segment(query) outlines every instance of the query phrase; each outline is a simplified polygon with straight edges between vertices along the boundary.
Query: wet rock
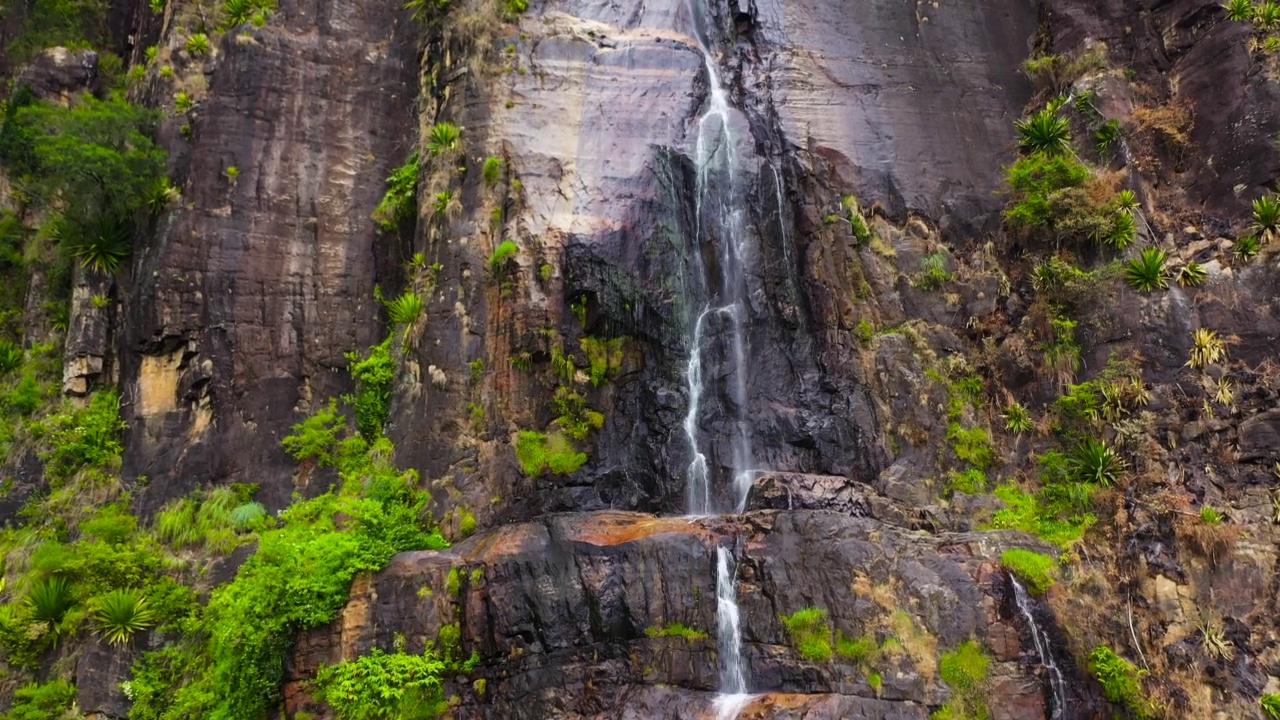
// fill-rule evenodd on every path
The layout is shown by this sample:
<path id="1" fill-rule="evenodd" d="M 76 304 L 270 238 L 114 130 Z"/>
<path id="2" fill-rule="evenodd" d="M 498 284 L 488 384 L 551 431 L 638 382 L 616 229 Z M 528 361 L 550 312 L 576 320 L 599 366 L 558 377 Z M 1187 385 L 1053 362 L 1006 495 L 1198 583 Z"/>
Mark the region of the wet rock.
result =
<path id="1" fill-rule="evenodd" d="M 797 473 L 767 473 L 755 479 L 748 499 L 747 510 L 773 510 L 826 510 L 854 516 L 864 516 L 869 513 L 865 492 L 868 488 L 841 476 L 809 475 Z"/>

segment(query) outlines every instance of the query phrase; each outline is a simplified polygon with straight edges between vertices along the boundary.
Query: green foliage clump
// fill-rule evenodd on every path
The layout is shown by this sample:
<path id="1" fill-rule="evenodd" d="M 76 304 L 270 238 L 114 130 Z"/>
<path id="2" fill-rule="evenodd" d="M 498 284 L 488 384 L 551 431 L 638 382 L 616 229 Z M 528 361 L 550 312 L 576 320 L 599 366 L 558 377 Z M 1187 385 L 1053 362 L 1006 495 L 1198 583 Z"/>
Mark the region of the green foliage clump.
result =
<path id="1" fill-rule="evenodd" d="M 1003 415 L 1005 422 L 1005 426 L 1007 431 L 1019 434 L 1029 432 L 1033 427 L 1033 422 L 1030 414 L 1024 406 L 1014 400 L 1004 410 Z"/>
<path id="2" fill-rule="evenodd" d="M 1104 443 L 1092 438 L 1088 438 L 1074 448 L 1068 459 L 1072 481 L 1079 483 L 1088 483 L 1106 486 L 1114 485 L 1125 472 L 1125 462 L 1115 451 Z"/>
<path id="3" fill-rule="evenodd" d="M 975 494 L 986 490 L 987 476 L 983 471 L 976 468 L 969 468 L 965 470 L 953 472 L 948 479 L 948 489 L 951 493 L 958 492 L 969 494 Z"/>
<path id="4" fill-rule="evenodd" d="M 1021 580 L 1029 592 L 1034 595 L 1042 595 L 1055 580 L 1056 574 L 1056 561 L 1050 556 L 1036 552 L 1019 548 L 1010 548 L 1002 553 L 1001 562 L 1005 569 Z"/>
<path id="5" fill-rule="evenodd" d="M 1167 277 L 1168 273 L 1165 266 L 1167 256 L 1165 252 L 1153 246 L 1146 248 L 1136 257 L 1130 259 L 1125 265 L 1124 276 L 1129 285 L 1135 289 L 1144 292 L 1167 288 Z"/>
<path id="6" fill-rule="evenodd" d="M 1125 706 L 1137 720 L 1147 720 L 1152 717 L 1157 706 L 1147 698 L 1141 687 L 1140 679 L 1146 672 L 1119 656 L 1108 647 L 1099 645 L 1089 655 L 1089 669 L 1102 686 L 1105 694 L 1110 701 Z"/>
<path id="7" fill-rule="evenodd" d="M 1086 529 L 1095 521 L 1092 515 L 1062 501 L 1059 493 L 1053 492 L 1062 485 L 1051 486 L 1036 493 L 1027 492 L 1012 484 L 1006 484 L 995 488 L 994 495 L 1005 503 L 1006 507 L 996 512 L 990 524 L 990 528 L 1023 530 L 1065 548 L 1081 539 Z M 1083 499 L 1087 502 L 1089 495 L 1089 486 L 1071 487 L 1077 496 L 1083 490 Z"/>
<path id="8" fill-rule="evenodd" d="M 1067 210 L 1064 191 L 1081 187 L 1089 177 L 1089 171 L 1084 165 L 1069 154 L 1050 155 L 1035 153 L 1020 158 L 1006 169 L 1006 179 L 1013 196 L 1013 204 L 1005 210 L 1004 217 L 1011 229 L 1024 232 L 1039 229 L 1052 229 L 1062 222 Z"/>
<path id="9" fill-rule="evenodd" d="M 4 720 L 47 720 L 64 717 L 73 706 L 76 696 L 76 688 L 66 680 L 55 679 L 43 684 L 30 683 L 14 692 L 12 705 Z"/>
<path id="10" fill-rule="evenodd" d="M 184 47 L 187 52 L 196 55 L 205 55 L 210 51 L 211 47 L 208 37 L 205 33 L 193 33 L 185 42 Z"/>
<path id="11" fill-rule="evenodd" d="M 1234 21 L 1251 21 L 1254 13 L 1254 5 L 1252 0 L 1227 0 L 1223 5 L 1226 19 Z"/>
<path id="12" fill-rule="evenodd" d="M 66 478 L 82 468 L 99 468 L 116 460 L 123 449 L 121 433 L 125 426 L 119 418 L 117 397 L 113 389 L 96 392 L 86 408 L 68 408 L 43 420 L 37 428 L 44 436 L 50 449 L 40 454 L 46 463 L 45 471 L 47 476 L 56 479 Z"/>
<path id="13" fill-rule="evenodd" d="M 477 527 L 477 521 L 475 515 L 465 507 L 459 509 L 458 531 L 463 538 L 467 537 L 474 533 Z"/>
<path id="14" fill-rule="evenodd" d="M 425 720 L 438 717 L 449 707 L 441 687 L 441 675 L 447 671 L 446 663 L 429 650 L 420 655 L 397 652 L 388 654 L 375 647 L 369 654 L 331 666 L 322 666 L 315 677 L 316 699 L 329 705 L 339 720 Z"/>
<path id="15" fill-rule="evenodd" d="M 874 637 L 867 635 L 863 635 L 856 638 L 851 638 L 839 633 L 835 645 L 835 654 L 855 664 L 861 665 L 871 659 L 878 648 Z"/>
<path id="16" fill-rule="evenodd" d="M 416 215 L 419 168 L 419 155 L 415 150 L 403 165 L 394 169 L 387 179 L 387 190 L 371 216 L 385 230 L 394 230 L 404 221 Z"/>
<path id="17" fill-rule="evenodd" d="M 532 431 L 520 431 L 517 435 L 515 450 L 517 460 L 523 472 L 529 476 L 536 476 L 547 470 L 555 474 L 570 474 L 577 471 L 587 460 L 587 455 L 575 449 L 569 439 L 559 432 L 543 433 Z"/>
<path id="18" fill-rule="evenodd" d="M 34 622 L 48 624 L 51 628 L 61 622 L 75 602 L 70 583 L 66 578 L 54 576 L 46 579 L 33 586 L 24 600 L 29 618 Z"/>
<path id="19" fill-rule="evenodd" d="M 502 276 L 509 267 L 509 263 L 514 257 L 518 251 L 518 246 L 514 241 L 508 240 L 504 240 L 496 246 L 488 260 L 488 266 L 490 273 L 496 277 Z"/>
<path id="20" fill-rule="evenodd" d="M 241 542 L 236 532 L 262 529 L 266 524 L 265 507 L 248 501 L 253 486 L 234 485 L 217 487 L 197 493 L 191 497 L 176 499 L 166 504 L 156 516 L 153 526 L 155 537 L 176 550 L 196 546 L 202 547 L 209 553 L 218 554 L 230 552 Z"/>
<path id="21" fill-rule="evenodd" d="M 333 453 L 338 441 L 338 437 L 343 428 L 344 419 L 338 411 L 336 399 L 331 399 L 328 405 L 299 423 L 292 426 L 292 432 L 281 441 L 283 447 L 297 462 L 311 462 L 320 466 L 332 465 L 334 461 Z"/>
<path id="22" fill-rule="evenodd" d="M 102 0 L 37 0 L 21 6 L 27 10 L 17 37 L 10 36 L 5 48 L 7 65 L 10 69 L 18 67 L 48 47 L 61 46 L 73 49 L 85 47 L 110 47 L 110 30 L 107 22 L 109 4 Z"/>
<path id="23" fill-rule="evenodd" d="M 459 127 L 449 122 L 438 122 L 433 125 L 429 131 L 426 146 L 434 156 L 458 150 L 461 132 Z"/>
<path id="24" fill-rule="evenodd" d="M 406 291 L 394 299 L 384 303 L 390 321 L 395 325 L 408 325 L 413 323 L 421 316 L 424 304 L 421 296 L 417 293 L 410 290 Z"/>
<path id="25" fill-rule="evenodd" d="M 97 608 L 95 614 L 98 630 L 102 637 L 112 644 L 123 644 L 128 642 L 134 634 L 151 626 L 155 621 L 155 616 L 148 604 L 147 598 L 138 590 L 128 589 L 118 589 L 107 594 L 96 601 Z"/>
<path id="26" fill-rule="evenodd" d="M 1263 712 L 1266 717 L 1272 720 L 1280 720 L 1280 694 L 1263 694 L 1260 699 L 1260 705 Z"/>
<path id="27" fill-rule="evenodd" d="M 1251 230 L 1254 236 L 1258 238 L 1264 245 L 1280 233 L 1280 197 L 1274 194 L 1269 194 L 1256 199 L 1252 202 L 1252 223 Z M 1280 7 L 1276 8 L 1280 12 Z"/>
<path id="28" fill-rule="evenodd" d="M 959 459 L 970 464 L 978 470 L 984 470 L 991 466 L 994 456 L 986 430 L 980 427 L 970 428 L 964 428 L 959 421 L 953 420 L 947 426 L 947 438 L 951 445 L 953 450 Z"/>
<path id="29" fill-rule="evenodd" d="M 270 12 L 274 10 L 276 6 L 274 0 L 224 0 L 222 7 L 222 19 L 224 27 L 231 28 L 250 22 L 257 27 L 262 26 Z"/>
<path id="30" fill-rule="evenodd" d="M 781 618 L 790 636 L 793 645 L 803 659 L 813 662 L 825 662 L 831 659 L 833 651 L 831 642 L 832 632 L 827 622 L 827 612 L 823 609 L 815 607 L 807 607 Z"/>
<path id="31" fill-rule="evenodd" d="M 1019 147 L 1029 153 L 1037 153 L 1052 157 L 1063 155 L 1069 150 L 1070 136 L 1068 119 L 1058 114 L 1056 107 L 1050 106 L 1037 111 L 1028 119 L 1015 121 L 1015 126 L 1019 133 Z"/>
<path id="32" fill-rule="evenodd" d="M 620 370 L 623 359 L 623 347 L 626 341 L 626 336 L 607 339 L 585 336 L 580 341 L 580 347 L 588 357 L 589 365 L 589 374 L 592 384 L 597 386 L 612 373 L 616 373 Z"/>
<path id="33" fill-rule="evenodd" d="M 707 638 L 707 633 L 684 625 L 678 622 L 674 622 L 661 626 L 651 626 L 646 628 L 645 635 L 652 638 L 664 637 L 673 637 L 682 638 L 687 641 L 690 642 Z"/>
<path id="34" fill-rule="evenodd" d="M 357 352 L 348 353 L 349 371 L 357 386 L 356 392 L 344 398 L 353 407 L 357 430 L 366 442 L 372 443 L 381 436 L 390 411 L 391 387 L 396 371 L 396 365 L 390 351 L 391 337 L 372 347 L 363 357 Z"/>
<path id="35" fill-rule="evenodd" d="M 22 349 L 15 343 L 7 339 L 0 339 L 0 375 L 6 375 L 21 367 L 24 361 L 24 355 Z"/>
<path id="36" fill-rule="evenodd" d="M 942 253 L 936 252 L 923 256 L 920 265 L 920 271 L 912 282 L 912 286 L 930 291 L 939 289 L 954 278 L 954 274 L 946 270 L 946 258 Z"/>
<path id="37" fill-rule="evenodd" d="M 1204 505 L 1201 509 L 1199 513 L 1202 522 L 1209 525 L 1217 525 L 1222 523 L 1225 519 L 1223 513 L 1208 505 Z"/>
<path id="38" fill-rule="evenodd" d="M 500 179 L 502 170 L 502 160 L 497 157 L 491 156 L 485 159 L 482 170 L 482 175 L 484 182 L 488 185 L 494 185 Z"/>
<path id="39" fill-rule="evenodd" d="M 934 720 L 986 720 L 989 716 L 986 700 L 986 682 L 990 660 L 977 643 L 969 639 L 942 656 L 939 665 L 941 679 L 953 690 L 948 702 L 930 717 Z"/>
<path id="40" fill-rule="evenodd" d="M 1177 280 L 1178 284 L 1184 287 L 1195 287 L 1203 284 L 1207 277 L 1207 272 L 1203 266 L 1192 259 L 1186 263 L 1180 270 L 1177 275 Z"/>

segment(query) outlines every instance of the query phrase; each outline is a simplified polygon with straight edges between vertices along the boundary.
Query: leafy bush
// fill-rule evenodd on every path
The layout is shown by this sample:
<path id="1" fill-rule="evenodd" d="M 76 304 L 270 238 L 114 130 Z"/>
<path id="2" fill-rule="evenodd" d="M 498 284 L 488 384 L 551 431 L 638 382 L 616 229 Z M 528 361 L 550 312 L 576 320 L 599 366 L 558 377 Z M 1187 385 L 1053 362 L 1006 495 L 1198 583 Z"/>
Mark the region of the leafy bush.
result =
<path id="1" fill-rule="evenodd" d="M 1140 685 L 1140 678 L 1146 671 L 1138 668 L 1114 653 L 1109 647 L 1098 646 L 1089 654 L 1089 669 L 1102 686 L 1109 701 L 1126 706 L 1137 720 L 1146 720 L 1151 717 L 1155 707 L 1146 697 Z"/>
<path id="2" fill-rule="evenodd" d="M 174 96 L 174 108 L 175 112 L 181 114 L 190 111 L 194 106 L 194 99 L 190 94 L 185 91 L 178 91 Z"/>
<path id="3" fill-rule="evenodd" d="M 989 527 L 996 528 L 1020 529 L 1065 548 L 1081 539 L 1086 528 L 1094 522 L 1093 516 L 1081 510 L 1078 501 L 1083 498 L 1087 506 L 1090 486 L 1051 485 L 1035 494 L 1024 491 L 1009 483 L 995 488 L 994 495 L 1005 503 L 1006 507 L 996 512 Z M 1075 495 L 1075 502 L 1063 500 Z"/>
<path id="4" fill-rule="evenodd" d="M 1088 438 L 1075 447 L 1069 458 L 1071 477 L 1076 483 L 1091 483 L 1106 486 L 1113 485 L 1125 473 L 1126 464 L 1113 449 L 1093 438 Z"/>
<path id="5" fill-rule="evenodd" d="M 803 659 L 813 662 L 826 662 L 832 658 L 831 630 L 826 621 L 827 613 L 823 608 L 807 607 L 781 618 L 791 638 L 792 644 Z"/>
<path id="6" fill-rule="evenodd" d="M 529 476 L 535 476 L 548 469 L 555 474 L 570 474 L 577 471 L 587 460 L 587 454 L 577 451 L 565 436 L 557 432 L 546 434 L 530 431 L 520 431 L 517 435 L 515 451 L 517 460 L 523 472 Z"/>
<path id="7" fill-rule="evenodd" d="M 126 425 L 118 418 L 117 399 L 114 390 L 103 390 L 94 394 L 87 408 L 69 408 L 46 419 L 42 424 L 50 450 L 40 454 L 46 462 L 46 474 L 54 478 L 66 478 L 80 469 L 101 467 L 116 459 L 123 450 L 121 432 Z"/>
<path id="8" fill-rule="evenodd" d="M 987 476 L 983 471 L 976 468 L 969 468 L 963 471 L 954 472 L 949 476 L 947 486 L 949 493 L 960 492 L 970 494 L 974 494 L 985 491 L 987 483 Z"/>
<path id="9" fill-rule="evenodd" d="M 76 688 L 66 680 L 55 679 L 43 684 L 30 683 L 14 692 L 13 703 L 4 720 L 47 720 L 64 717 L 73 706 L 76 696 Z"/>
<path id="10" fill-rule="evenodd" d="M 1010 572 L 1022 581 L 1029 592 L 1035 595 L 1043 594 L 1054 581 L 1056 574 L 1056 562 L 1052 557 L 1036 552 L 1019 548 L 1012 548 L 1003 552 L 1001 556 L 1001 563 Z"/>
<path id="11" fill-rule="evenodd" d="M 339 720 L 412 720 L 438 717 L 449 706 L 443 695 L 440 677 L 447 669 L 446 664 L 429 650 L 420 655 L 412 655 L 401 652 L 388 654 L 375 647 L 369 654 L 331 666 L 323 666 L 317 671 L 315 699 L 330 705 Z"/>
<path id="12" fill-rule="evenodd" d="M 1068 119 L 1057 114 L 1056 108 L 1046 107 L 1035 113 L 1028 119 L 1015 121 L 1015 126 L 1019 133 L 1019 147 L 1025 151 L 1053 156 L 1064 154 L 1069 149 L 1070 135 Z"/>
<path id="13" fill-rule="evenodd" d="M 145 596 L 136 590 L 121 589 L 111 592 L 96 601 L 97 608 L 95 614 L 98 630 L 104 639 L 113 644 L 123 644 L 129 641 L 135 633 L 144 630 L 154 624 L 155 618 Z"/>
<path id="14" fill-rule="evenodd" d="M 387 179 L 388 187 L 382 199 L 372 214 L 373 219 L 385 230 L 394 230 L 402 222 L 416 215 L 419 168 L 419 156 L 415 150 L 403 165 L 393 170 Z"/>
<path id="15" fill-rule="evenodd" d="M 1130 286 L 1140 291 L 1147 292 L 1157 289 L 1167 288 L 1166 253 L 1158 248 L 1153 246 L 1143 249 L 1139 256 L 1131 259 L 1125 265 L 1125 277 Z"/>
<path id="16" fill-rule="evenodd" d="M 1109 152 L 1116 142 L 1118 142 L 1122 136 L 1122 130 L 1120 122 L 1116 119 L 1109 119 L 1098 126 L 1094 133 L 1094 139 L 1099 153 L 1103 155 Z"/>
<path id="17" fill-rule="evenodd" d="M 707 638 L 707 633 L 687 626 L 678 622 L 673 623 L 669 623 L 663 626 L 651 626 L 647 628 L 645 632 L 646 636 L 654 638 L 659 637 L 675 637 L 682 638 L 689 642 L 700 640 Z"/>
<path id="18" fill-rule="evenodd" d="M 356 352 L 347 353 L 349 372 L 357 384 L 357 392 L 345 398 L 353 406 L 358 433 L 370 444 L 382 435 L 383 428 L 389 416 L 392 383 L 395 377 L 396 365 L 390 353 L 391 337 L 373 346 L 363 358 Z"/>
<path id="19" fill-rule="evenodd" d="M 1019 159 L 1006 169 L 1006 179 L 1013 196 L 1013 203 L 1004 213 L 1005 220 L 1012 229 L 1022 231 L 1054 227 L 1060 217 L 1066 214 L 1062 194 L 1064 190 L 1081 187 L 1089 177 L 1089 171 L 1085 166 L 1069 154 L 1050 155 L 1035 153 Z"/>
<path id="20" fill-rule="evenodd" d="M 500 179 L 502 168 L 502 162 L 500 158 L 491 156 L 484 161 L 482 172 L 484 182 L 489 185 L 493 185 Z"/>
<path id="21" fill-rule="evenodd" d="M 518 247 L 514 241 L 508 240 L 504 240 L 496 246 L 488 260 L 488 267 L 491 274 L 495 276 L 499 276 L 505 272 L 510 262 L 518 251 Z"/>
<path id="22" fill-rule="evenodd" d="M 420 317 L 423 310 L 423 301 L 420 295 L 412 291 L 407 290 L 393 300 L 386 302 L 385 306 L 390 320 L 394 325 L 410 325 Z"/>
<path id="23" fill-rule="evenodd" d="M 292 426 L 292 433 L 284 438 L 281 443 L 284 449 L 297 461 L 302 462 L 311 461 L 320 466 L 332 465 L 334 461 L 333 453 L 338 441 L 338 436 L 345 425 L 345 418 L 338 412 L 336 399 L 331 399 L 329 404 L 301 422 Z"/>
<path id="24" fill-rule="evenodd" d="M 426 146 L 430 152 L 434 155 L 456 151 L 459 146 L 461 130 L 451 122 L 439 122 L 434 124 L 429 131 Z"/>

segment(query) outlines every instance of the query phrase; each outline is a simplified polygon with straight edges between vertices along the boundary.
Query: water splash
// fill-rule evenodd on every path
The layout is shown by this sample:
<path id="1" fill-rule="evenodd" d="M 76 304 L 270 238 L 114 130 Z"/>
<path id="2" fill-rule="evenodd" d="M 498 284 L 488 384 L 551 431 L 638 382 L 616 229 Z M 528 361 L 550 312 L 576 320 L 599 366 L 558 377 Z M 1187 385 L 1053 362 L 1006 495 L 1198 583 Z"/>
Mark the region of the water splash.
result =
<path id="1" fill-rule="evenodd" d="M 745 482 L 741 479 L 753 463 L 747 415 L 746 288 L 745 257 L 750 250 L 745 215 L 746 195 L 742 179 L 744 169 L 733 129 L 737 111 L 732 107 L 706 38 L 704 16 L 693 6 L 698 43 L 703 55 L 709 90 L 705 108 L 698 120 L 695 153 L 696 180 L 695 199 L 696 247 L 693 256 L 707 303 L 693 324 L 685 375 L 689 406 L 683 425 L 693 456 L 687 472 L 688 514 L 701 515 L 720 510 L 742 511 L 750 485 L 750 475 Z M 710 463 L 699 430 L 699 421 L 709 390 L 705 371 L 707 363 L 718 360 L 727 368 L 723 404 L 732 415 L 731 450 L 729 459 L 732 499 L 728 506 L 717 506 Z M 718 246 L 718 278 L 708 278 L 701 249 L 710 245 Z"/>
<path id="2" fill-rule="evenodd" d="M 1050 720 L 1058 720 L 1062 718 L 1065 706 L 1065 678 L 1054 660 L 1047 635 L 1043 633 L 1034 619 L 1032 604 L 1025 589 L 1016 578 L 1011 576 L 1016 603 L 1028 626 L 1041 664 L 1047 671 L 1052 698 L 1050 710 Z"/>

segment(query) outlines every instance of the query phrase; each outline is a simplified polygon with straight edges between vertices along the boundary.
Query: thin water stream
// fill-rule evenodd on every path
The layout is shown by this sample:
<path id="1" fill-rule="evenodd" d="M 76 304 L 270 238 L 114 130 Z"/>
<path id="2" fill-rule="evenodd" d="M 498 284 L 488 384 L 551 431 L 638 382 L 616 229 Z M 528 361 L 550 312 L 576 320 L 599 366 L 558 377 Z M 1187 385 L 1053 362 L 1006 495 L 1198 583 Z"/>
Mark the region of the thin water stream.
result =
<path id="1" fill-rule="evenodd" d="M 1039 627 L 1034 617 L 1032 604 L 1026 590 L 1015 577 L 1011 577 L 1016 603 L 1028 626 L 1041 664 L 1047 671 L 1051 694 L 1050 720 L 1058 720 L 1062 718 L 1065 706 L 1065 679 L 1053 657 L 1048 637 Z"/>

